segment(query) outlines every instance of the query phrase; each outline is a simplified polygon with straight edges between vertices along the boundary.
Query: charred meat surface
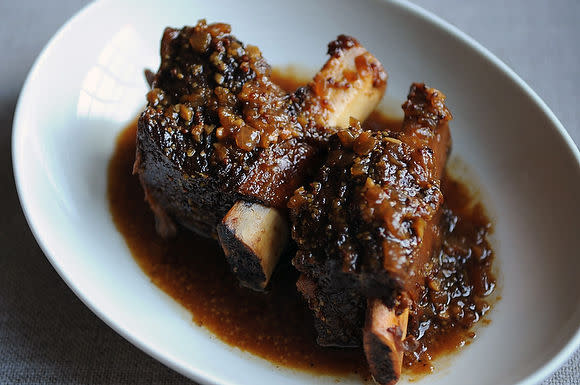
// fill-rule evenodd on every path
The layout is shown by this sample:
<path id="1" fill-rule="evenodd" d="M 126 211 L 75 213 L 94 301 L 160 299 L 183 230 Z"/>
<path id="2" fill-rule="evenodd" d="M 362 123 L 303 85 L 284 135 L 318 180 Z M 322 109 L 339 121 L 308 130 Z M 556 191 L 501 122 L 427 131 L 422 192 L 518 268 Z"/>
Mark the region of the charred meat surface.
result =
<path id="1" fill-rule="evenodd" d="M 169 236 L 176 232 L 175 222 L 204 236 L 216 238 L 216 226 L 232 206 L 239 200 L 285 210 L 287 200 L 317 163 L 317 146 L 324 145 L 332 130 L 326 126 L 339 125 L 351 115 L 364 119 L 381 99 L 386 83 L 386 75 L 379 62 L 354 39 L 343 35 L 329 45 L 330 59 L 313 81 L 293 94 L 288 94 L 270 80 L 271 70 L 257 47 L 243 44 L 232 35 L 230 26 L 222 23 L 208 24 L 203 20 L 194 27 L 185 27 L 180 30 L 166 28 L 161 43 L 161 66 L 152 79 L 152 90 L 147 94 L 148 105 L 139 120 L 137 155 L 134 170 L 139 176 L 150 205 L 156 215 L 157 227 L 160 235 Z"/>
<path id="2" fill-rule="evenodd" d="M 204 236 L 215 237 L 215 227 L 235 202 L 243 198 L 247 201 L 264 203 L 268 206 L 284 207 L 287 199 L 302 181 L 300 170 L 306 167 L 315 152 L 314 147 L 298 138 L 303 135 L 296 117 L 293 99 L 270 80 L 270 69 L 257 47 L 243 44 L 230 34 L 230 26 L 226 24 L 209 24 L 202 20 L 194 27 L 185 27 L 180 30 L 166 28 L 161 43 L 161 65 L 153 80 L 152 89 L 147 95 L 148 105 L 139 120 L 135 171 L 139 176 L 148 200 L 156 215 L 159 233 L 169 235 L 175 231 L 174 221 Z"/>
<path id="3" fill-rule="evenodd" d="M 319 343 L 325 345 L 360 346 L 362 342 L 361 328 L 363 324 L 367 298 L 378 298 L 388 307 L 402 309 L 409 306 L 424 283 L 424 267 L 437 240 L 438 225 L 443 199 L 440 182 L 450 145 L 448 122 L 452 117 L 444 104 L 444 94 L 420 84 L 413 84 L 407 101 L 403 106 L 405 117 L 402 128 L 399 132 L 368 131 L 356 126 L 339 132 L 332 138 L 327 158 L 314 182 L 297 190 L 289 202 L 292 222 L 292 235 L 299 249 L 292 263 L 303 274 L 298 285 L 316 316 Z M 329 301 L 339 303 L 347 303 L 351 306 L 333 306 Z"/>
<path id="4" fill-rule="evenodd" d="M 272 82 L 270 68 L 256 47 L 242 44 L 232 35 L 228 24 L 209 24 L 201 21 L 194 27 L 185 27 L 180 30 L 168 28 L 164 33 L 161 46 L 161 64 L 157 73 L 150 77 L 152 90 L 147 95 L 149 104 L 139 120 L 138 147 L 134 170 L 139 175 L 147 200 L 155 214 L 158 232 L 167 238 L 177 231 L 177 223 L 204 236 L 218 237 L 232 267 L 243 285 L 262 291 L 268 281 L 273 269 L 289 241 L 289 235 L 281 236 L 272 233 L 278 228 L 282 234 L 289 234 L 285 220 L 276 220 L 277 226 L 255 220 L 285 216 L 287 199 L 320 162 L 318 152 L 337 127 L 346 127 L 351 115 L 364 120 L 380 101 L 386 86 L 386 75 L 380 63 L 353 38 L 342 35 L 328 45 L 330 58 L 311 82 L 291 95 Z M 255 237 L 249 242 L 239 236 L 251 233 L 273 242 L 266 243 Z M 236 210 L 248 205 L 254 205 L 255 210 Z M 256 218 L 255 212 L 264 212 Z"/>

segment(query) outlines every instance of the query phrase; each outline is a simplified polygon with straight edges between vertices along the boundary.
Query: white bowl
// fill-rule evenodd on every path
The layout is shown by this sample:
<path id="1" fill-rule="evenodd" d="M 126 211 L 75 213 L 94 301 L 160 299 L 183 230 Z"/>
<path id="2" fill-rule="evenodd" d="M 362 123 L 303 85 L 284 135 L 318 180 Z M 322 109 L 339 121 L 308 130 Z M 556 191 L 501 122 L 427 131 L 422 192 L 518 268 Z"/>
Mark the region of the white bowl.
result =
<path id="1" fill-rule="evenodd" d="M 102 319 L 132 343 L 170 367 L 200 382 L 222 384 L 263 384 L 334 383 L 335 379 L 282 368 L 226 345 L 192 322 L 188 312 L 152 284 L 133 260 L 124 241 L 112 223 L 106 198 L 106 170 L 117 133 L 138 114 L 145 102 L 146 85 L 142 73 L 143 67 L 157 68 L 160 36 L 165 26 L 193 25 L 200 18 L 231 23 L 239 39 L 259 46 L 270 63 L 277 65 L 293 63 L 315 69 L 323 63 L 326 43 L 342 32 L 355 36 L 381 60 L 389 72 L 388 100 L 403 101 L 411 81 L 423 81 L 444 91 L 455 118 L 452 123 L 453 151 L 467 164 L 482 188 L 481 194 L 495 221 L 495 244 L 502 298 L 491 314 L 492 323 L 444 369 L 420 381 L 435 384 L 534 384 L 549 375 L 578 347 L 580 340 L 580 254 L 577 247 L 580 212 L 580 154 L 562 126 L 536 94 L 504 64 L 461 32 L 416 6 L 396 1 L 244 1 L 226 0 L 218 2 L 175 0 L 169 4 L 150 0 L 102 1 L 90 5 L 62 27 L 41 54 L 30 73 L 21 94 L 14 121 L 13 160 L 19 195 L 29 223 L 44 253 L 74 292 Z M 361 380 L 353 376 L 342 383 L 356 383 Z"/>

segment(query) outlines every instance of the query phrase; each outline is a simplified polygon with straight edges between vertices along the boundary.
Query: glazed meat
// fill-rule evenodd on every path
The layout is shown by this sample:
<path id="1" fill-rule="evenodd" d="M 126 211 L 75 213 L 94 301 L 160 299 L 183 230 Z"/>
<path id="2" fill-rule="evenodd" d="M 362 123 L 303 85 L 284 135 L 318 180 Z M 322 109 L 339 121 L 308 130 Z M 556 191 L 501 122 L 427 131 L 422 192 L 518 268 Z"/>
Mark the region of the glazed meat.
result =
<path id="1" fill-rule="evenodd" d="M 316 151 L 312 146 L 299 139 L 302 135 L 295 111 L 295 101 L 269 80 L 270 69 L 257 47 L 244 45 L 233 37 L 227 24 L 207 24 L 202 20 L 194 27 L 185 27 L 181 30 L 165 29 L 161 45 L 161 65 L 153 80 L 152 89 L 147 95 L 148 105 L 139 120 L 135 171 L 139 176 L 149 203 L 155 214 L 159 233 L 168 236 L 176 231 L 175 222 L 204 236 L 215 237 L 215 227 L 233 204 L 242 198 L 276 207 L 284 206 L 287 198 L 302 180 L 299 170 L 305 167 Z M 252 183 L 263 171 L 274 168 L 278 171 L 259 183 Z"/>
<path id="2" fill-rule="evenodd" d="M 411 306 L 426 283 L 426 273 L 431 252 L 439 240 L 438 226 L 443 198 L 440 184 L 450 146 L 448 123 L 452 116 L 445 106 L 443 94 L 422 84 L 413 84 L 403 108 L 405 116 L 401 130 L 394 132 L 362 130 L 359 123 L 339 132 L 331 139 L 329 152 L 319 173 L 310 184 L 297 190 L 289 202 L 292 224 L 292 236 L 299 249 L 292 263 L 302 273 L 297 285 L 315 315 L 319 344 L 334 346 L 358 346 L 362 344 L 367 301 L 375 300 L 398 315 Z"/>
<path id="3" fill-rule="evenodd" d="M 354 39 L 345 35 L 341 35 L 329 44 L 329 59 L 310 83 L 296 91 L 294 97 L 298 102 L 298 119 L 304 130 L 306 139 L 314 142 L 321 153 L 325 153 L 328 136 L 340 128 L 347 128 L 351 118 L 366 119 L 381 99 L 386 86 L 386 75 L 379 61 Z M 238 201 L 228 212 L 217 228 L 220 243 L 231 267 L 242 284 L 256 290 L 264 290 L 278 261 L 289 242 L 289 228 L 286 216 L 278 210 L 256 203 Z M 268 170 L 259 175 L 266 180 L 270 178 Z M 259 186 L 262 181 L 254 179 L 253 184 Z"/>
<path id="4" fill-rule="evenodd" d="M 134 171 L 138 174 L 147 199 L 155 215 L 158 233 L 166 237 L 174 234 L 178 224 L 207 237 L 217 237 L 216 227 L 232 208 L 231 215 L 225 218 L 219 234 L 228 261 L 242 283 L 255 289 L 263 289 L 278 259 L 289 239 L 285 213 L 287 200 L 319 164 L 319 153 L 336 127 L 346 127 L 351 115 L 363 120 L 374 108 L 382 96 L 386 85 L 386 75 L 379 62 L 353 38 L 341 36 L 329 44 L 330 59 L 312 82 L 293 94 L 287 94 L 270 80 L 270 69 L 257 47 L 243 44 L 233 36 L 228 24 L 209 24 L 202 20 L 194 27 L 185 27 L 181 30 L 165 29 L 161 44 L 161 66 L 152 79 L 152 90 L 147 94 L 148 105 L 138 121 L 137 153 Z"/>

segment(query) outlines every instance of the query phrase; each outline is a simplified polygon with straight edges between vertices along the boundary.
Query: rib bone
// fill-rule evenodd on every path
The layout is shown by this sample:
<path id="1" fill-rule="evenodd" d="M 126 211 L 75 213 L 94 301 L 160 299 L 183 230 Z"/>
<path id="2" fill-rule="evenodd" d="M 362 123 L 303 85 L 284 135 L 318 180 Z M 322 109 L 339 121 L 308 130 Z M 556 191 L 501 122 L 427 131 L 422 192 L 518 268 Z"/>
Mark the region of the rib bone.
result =
<path id="1" fill-rule="evenodd" d="M 351 116 L 363 122 L 382 99 L 386 86 L 386 74 L 380 62 L 354 39 L 342 35 L 328 46 L 331 57 L 308 85 L 301 113 L 299 119 L 304 126 L 313 123 L 322 128 L 327 127 L 348 128 Z M 276 209 L 267 207 L 257 203 L 247 203 L 239 200 L 226 215 L 218 226 L 218 238 L 233 271 L 244 286 L 259 290 L 266 288 L 273 270 L 289 241 L 289 232 L 287 220 Z M 259 236 L 242 238 L 243 234 L 259 234 Z M 261 271 L 256 270 L 260 266 Z"/>
<path id="2" fill-rule="evenodd" d="M 329 52 L 332 56 L 315 76 L 308 86 L 309 92 L 302 115 L 314 119 L 320 126 L 348 128 L 351 116 L 363 122 L 376 107 L 383 95 L 386 87 L 386 74 L 381 64 L 373 55 L 351 38 L 341 36 L 329 45 Z"/>
<path id="3" fill-rule="evenodd" d="M 278 256 L 282 254 L 286 246 L 289 232 L 286 218 L 276 209 L 266 207 L 262 205 L 238 201 L 229 211 L 218 229 L 218 235 L 228 262 L 242 284 L 254 290 L 264 290 L 277 262 L 277 258 L 271 258 L 271 256 Z M 255 226 L 257 222 L 261 226 Z"/>
<path id="4" fill-rule="evenodd" d="M 392 385 L 397 382 L 401 374 L 404 350 L 403 345 L 407 329 L 409 311 L 407 307 L 401 314 L 397 315 L 395 310 L 387 308 L 380 300 L 376 299 L 368 300 L 366 323 L 363 333 L 363 346 L 371 374 L 376 383 L 383 385 Z"/>

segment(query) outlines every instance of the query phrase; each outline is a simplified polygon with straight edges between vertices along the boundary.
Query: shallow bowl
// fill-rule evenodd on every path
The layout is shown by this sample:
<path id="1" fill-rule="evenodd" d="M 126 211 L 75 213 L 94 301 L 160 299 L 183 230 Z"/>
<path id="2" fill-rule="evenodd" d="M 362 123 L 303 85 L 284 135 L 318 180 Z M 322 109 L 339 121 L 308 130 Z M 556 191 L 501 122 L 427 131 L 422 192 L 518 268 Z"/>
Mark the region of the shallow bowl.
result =
<path id="1" fill-rule="evenodd" d="M 503 63 L 460 31 L 416 6 L 404 2 L 321 0 L 219 2 L 174 0 L 170 4 L 149 0 L 94 2 L 65 24 L 44 49 L 30 73 L 22 91 L 15 116 L 13 135 L 13 163 L 19 194 L 28 222 L 45 254 L 73 291 L 103 320 L 132 343 L 170 367 L 199 382 L 221 384 L 334 384 L 336 379 L 282 368 L 225 344 L 192 322 L 191 315 L 154 285 L 133 260 L 124 241 L 113 225 L 106 198 L 107 164 L 117 135 L 144 107 L 147 87 L 142 69 L 157 67 L 160 36 L 165 26 L 193 25 L 200 18 L 231 23 L 240 40 L 258 45 L 272 65 L 296 64 L 316 70 L 323 63 L 326 44 L 341 32 L 355 36 L 381 60 L 390 74 L 386 106 L 400 105 L 412 81 L 422 81 L 445 92 L 455 119 L 452 123 L 453 152 L 465 165 L 495 223 L 494 240 L 502 298 L 490 314 L 491 324 L 478 332 L 478 338 L 433 374 L 419 381 L 432 384 L 533 384 L 548 376 L 578 347 L 580 340 L 580 254 L 577 247 L 580 212 L 580 154 L 560 123 L 536 94 Z M 341 383 L 359 383 L 359 377 L 340 378 Z"/>

